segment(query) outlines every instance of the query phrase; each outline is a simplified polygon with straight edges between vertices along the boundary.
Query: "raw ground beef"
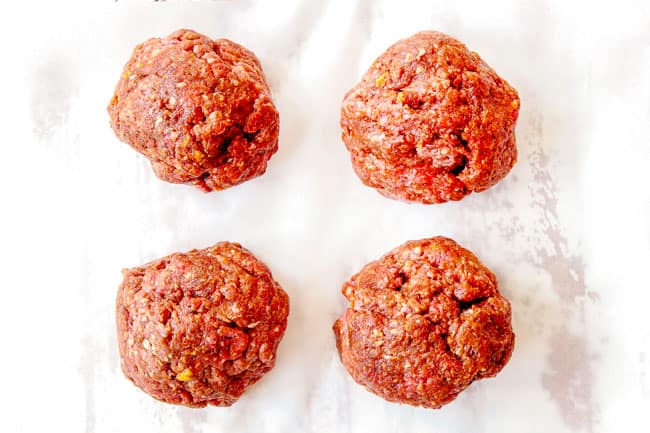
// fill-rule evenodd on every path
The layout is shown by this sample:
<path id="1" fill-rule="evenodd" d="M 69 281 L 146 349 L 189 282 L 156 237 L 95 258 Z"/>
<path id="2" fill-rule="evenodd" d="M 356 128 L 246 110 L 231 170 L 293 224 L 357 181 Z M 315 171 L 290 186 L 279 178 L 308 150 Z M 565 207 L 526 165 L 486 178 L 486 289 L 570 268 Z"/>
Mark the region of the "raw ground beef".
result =
<path id="1" fill-rule="evenodd" d="M 483 191 L 505 177 L 516 161 L 517 155 L 514 131 L 520 104 L 516 90 L 500 77 L 477 55 L 460 42 L 439 32 L 427 31 L 397 42 L 377 58 L 360 82 L 344 96 L 341 113 L 342 139 L 350 152 L 354 170 L 365 185 L 375 188 L 386 197 L 429 204 L 461 199 L 469 193 Z"/>
<path id="2" fill-rule="evenodd" d="M 510 304 L 498 291 L 496 278 L 473 254 L 452 240 L 440 236 L 416 241 L 409 241 L 369 264 L 344 284 L 342 292 L 349 302 L 349 306 L 333 327 L 341 360 L 355 381 L 386 400 L 431 408 L 438 408 L 451 401 L 475 380 L 496 375 L 509 360 L 514 346 Z"/>
<path id="3" fill-rule="evenodd" d="M 252 52 L 240 45 L 226 39 L 212 40 L 205 36 L 190 30 L 178 30 L 167 37 L 149 39 L 135 48 L 131 57 L 125 66 L 108 107 L 111 125 L 118 138 L 128 144 L 149 159 L 157 176 L 169 182 L 193 184 L 206 191 L 221 190 L 241 183 L 264 173 L 269 159 L 278 150 L 279 116 L 274 104 L 259 61 Z"/>
<path id="4" fill-rule="evenodd" d="M 252 385 L 274 366 L 276 350 L 285 331 L 289 309 L 289 300 L 287 295 L 273 278 L 270 269 L 237 243 L 221 242 L 210 248 L 172 254 L 139 267 L 123 270 L 124 277 L 118 291 L 116 307 L 117 333 L 123 373 L 137 386 L 158 400 L 195 407 L 210 405 L 229 406 L 236 402 L 248 386 Z"/>

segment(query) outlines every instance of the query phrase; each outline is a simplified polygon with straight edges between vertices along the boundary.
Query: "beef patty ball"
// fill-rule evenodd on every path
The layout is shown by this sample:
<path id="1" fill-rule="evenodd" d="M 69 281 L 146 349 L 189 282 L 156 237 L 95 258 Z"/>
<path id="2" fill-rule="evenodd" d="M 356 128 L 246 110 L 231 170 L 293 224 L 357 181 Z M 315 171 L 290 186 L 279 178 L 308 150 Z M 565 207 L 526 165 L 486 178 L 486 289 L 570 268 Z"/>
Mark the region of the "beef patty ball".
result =
<path id="1" fill-rule="evenodd" d="M 289 309 L 288 296 L 273 278 L 269 269 L 239 244 L 223 242 L 207 249 L 173 254 L 141 266 L 123 271 L 124 278 L 119 288 L 116 305 L 117 333 L 123 373 L 137 386 L 158 400 L 194 407 L 233 405 L 246 389 L 274 366 L 276 350 L 285 331 Z"/>
<path id="2" fill-rule="evenodd" d="M 515 163 L 517 155 L 514 131 L 520 105 L 517 91 L 500 77 L 477 55 L 460 42 L 439 32 L 427 31 L 397 42 L 375 60 L 360 82 L 344 96 L 341 115 L 342 138 L 351 154 L 352 164 L 357 174 L 365 185 L 375 188 L 386 197 L 429 204 L 461 199 L 469 193 L 483 191 L 496 183 L 506 175 Z"/>
<path id="3" fill-rule="evenodd" d="M 242 46 L 226 39 L 212 40 L 205 36 L 190 30 L 178 30 L 167 37 L 150 39 L 136 47 L 125 67 L 108 107 L 111 125 L 118 138 L 130 145 L 149 159 L 157 176 L 169 182 L 193 184 L 206 191 L 221 190 L 241 183 L 264 173 L 269 159 L 278 150 L 279 117 L 259 61 L 253 53 Z"/>
<path id="4" fill-rule="evenodd" d="M 448 238 L 434 238 L 407 242 L 367 265 L 343 285 L 343 293 L 349 302 L 349 307 L 335 323 L 333 327 L 341 360 L 355 381 L 386 400 L 430 408 L 438 408 L 451 401 L 475 380 L 496 375 L 509 360 L 514 346 L 510 304 L 498 291 L 495 276 L 469 251 Z"/>

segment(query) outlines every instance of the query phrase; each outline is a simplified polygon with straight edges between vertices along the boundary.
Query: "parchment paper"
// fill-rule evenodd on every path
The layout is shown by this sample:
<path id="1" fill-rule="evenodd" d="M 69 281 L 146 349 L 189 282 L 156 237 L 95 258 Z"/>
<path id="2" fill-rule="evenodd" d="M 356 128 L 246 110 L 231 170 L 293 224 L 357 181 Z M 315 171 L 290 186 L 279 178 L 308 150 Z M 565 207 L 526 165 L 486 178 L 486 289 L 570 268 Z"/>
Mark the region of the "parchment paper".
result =
<path id="1" fill-rule="evenodd" d="M 649 362 L 650 338 L 647 327 L 649 235 L 650 14 L 646 2 L 621 1 L 601 6 L 592 2 L 295 1 L 276 2 L 82 3 L 16 4 L 3 6 L 5 150 L 3 169 L 5 264 L 2 373 L 7 412 L 0 421 L 1 431 L 130 432 L 500 432 L 639 431 L 650 403 Z M 393 42 L 423 29 L 436 29 L 454 35 L 476 51 L 520 92 L 522 106 L 517 131 L 519 162 L 498 186 L 455 203 L 427 206 L 394 202 L 363 186 L 353 172 L 337 126 L 341 99 L 376 57 Z M 476 253 L 497 275 L 501 290 L 512 302 L 516 347 L 511 361 L 497 378 L 477 382 L 441 411 L 419 409 L 385 402 L 354 383 L 338 360 L 331 325 L 345 307 L 340 285 L 363 265 L 403 242 L 435 235 L 449 236 Z M 291 298 L 291 315 L 275 368 L 230 408 L 184 409 L 156 402 L 128 382 L 120 372 L 114 326 L 114 301 L 122 270 L 177 251 L 206 247 L 220 240 L 238 241 L 266 262 Z M 188 27 L 214 37 L 228 37 L 249 47 L 261 60 L 281 116 L 280 148 L 262 177 L 222 192 L 205 194 L 191 187 L 158 181 L 146 160 L 113 136 L 105 109 L 123 65 L 137 42 Z"/>

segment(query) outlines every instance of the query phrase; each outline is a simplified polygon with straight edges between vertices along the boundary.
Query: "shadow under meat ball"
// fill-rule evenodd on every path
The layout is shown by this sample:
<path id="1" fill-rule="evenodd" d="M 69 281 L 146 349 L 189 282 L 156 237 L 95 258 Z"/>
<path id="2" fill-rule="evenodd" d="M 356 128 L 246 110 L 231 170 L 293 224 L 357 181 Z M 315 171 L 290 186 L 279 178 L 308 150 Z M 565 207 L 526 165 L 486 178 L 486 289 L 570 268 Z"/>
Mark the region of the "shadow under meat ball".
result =
<path id="1" fill-rule="evenodd" d="M 225 189 L 265 173 L 268 161 L 278 148 L 279 117 L 259 61 L 252 52 L 240 45 L 226 39 L 212 40 L 205 36 L 190 30 L 178 30 L 167 37 L 149 39 L 135 48 L 123 71 L 108 107 L 111 125 L 117 137 L 149 159 L 156 175 L 167 182 L 193 184 L 206 191 Z"/>
<path id="2" fill-rule="evenodd" d="M 473 254 L 450 239 L 441 236 L 428 239 L 407 242 L 367 265 L 344 284 L 342 292 L 349 302 L 349 306 L 333 327 L 341 360 L 354 380 L 372 392 L 389 401 L 431 408 L 438 408 L 451 401 L 475 380 L 495 376 L 509 360 L 514 347 L 514 335 L 511 325 L 511 308 L 509 302 L 498 291 L 496 278 Z"/>
<path id="3" fill-rule="evenodd" d="M 158 400 L 194 407 L 203 407 L 207 405 L 229 406 L 236 402 L 248 386 L 252 385 L 274 366 L 276 351 L 286 328 L 289 309 L 289 298 L 274 279 L 268 267 L 237 243 L 222 242 L 210 248 L 172 254 L 144 265 L 123 271 L 124 277 L 118 291 L 116 306 L 117 335 L 123 373 L 137 386 Z"/>
<path id="4" fill-rule="evenodd" d="M 468 194 L 485 190 L 506 176 L 515 163 L 517 156 L 514 131 L 520 104 L 516 90 L 494 72 L 481 58 L 456 39 L 435 31 L 425 31 L 397 42 L 377 58 L 358 84 L 344 96 L 341 113 L 342 138 L 351 155 L 353 167 L 362 182 L 389 198 L 429 204 L 461 199 Z"/>

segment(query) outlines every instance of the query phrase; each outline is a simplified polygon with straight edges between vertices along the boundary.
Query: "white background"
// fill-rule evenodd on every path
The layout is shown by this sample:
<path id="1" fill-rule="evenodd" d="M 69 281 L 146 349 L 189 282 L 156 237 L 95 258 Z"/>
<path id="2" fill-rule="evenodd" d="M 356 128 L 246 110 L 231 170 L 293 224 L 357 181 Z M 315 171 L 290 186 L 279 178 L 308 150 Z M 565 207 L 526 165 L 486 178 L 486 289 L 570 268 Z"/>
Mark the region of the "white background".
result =
<path id="1" fill-rule="evenodd" d="M 0 431 L 7 432 L 557 432 L 647 432 L 647 412 L 650 407 L 650 263 L 650 7 L 647 1 L 586 2 L 554 1 L 293 1 L 195 3 L 5 2 L 0 5 L 2 118 L 1 219 L 2 271 Z M 520 159 L 510 175 L 492 189 L 457 202 L 434 206 L 410 205 L 389 200 L 361 185 L 353 172 L 337 126 L 341 98 L 386 46 L 421 29 L 439 29 L 462 40 L 519 90 L 522 102 L 517 134 Z M 497 274 L 502 290 L 512 301 L 516 346 L 511 362 L 497 378 L 475 383 L 453 403 L 437 411 L 386 403 L 352 382 L 338 360 L 330 325 L 345 307 L 339 286 L 364 264 L 405 241 L 434 235 L 448 235 L 472 250 Z M 158 403 L 130 384 L 120 373 L 114 326 L 114 300 L 121 270 L 173 252 L 208 246 L 220 240 L 239 241 L 267 263 L 291 298 L 291 315 L 275 368 L 230 408 L 187 409 Z M 228 37 L 251 48 L 261 59 L 281 115 L 280 149 L 262 177 L 226 191 L 206 194 L 192 188 L 158 181 L 145 159 L 113 136 L 105 109 L 121 70 L 136 43 L 186 26 L 214 37 Z"/>

